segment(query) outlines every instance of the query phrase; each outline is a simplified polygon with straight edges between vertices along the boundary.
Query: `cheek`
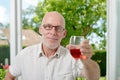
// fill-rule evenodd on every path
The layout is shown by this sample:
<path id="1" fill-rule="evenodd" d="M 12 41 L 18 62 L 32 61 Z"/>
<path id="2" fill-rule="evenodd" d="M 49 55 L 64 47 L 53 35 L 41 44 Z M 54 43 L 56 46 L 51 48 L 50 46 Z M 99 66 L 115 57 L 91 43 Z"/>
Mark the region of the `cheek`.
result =
<path id="1" fill-rule="evenodd" d="M 41 35 L 42 34 L 43 35 L 47 33 L 46 29 L 45 31 L 43 27 L 40 27 L 39 31 Z"/>
<path id="2" fill-rule="evenodd" d="M 40 32 L 42 35 L 46 35 L 48 32 L 43 29 L 41 29 Z"/>
<path id="3" fill-rule="evenodd" d="M 61 41 L 64 37 L 64 35 L 62 33 L 60 36 L 59 34 L 59 38 Z"/>
<path id="4" fill-rule="evenodd" d="M 65 38 L 66 36 L 66 31 L 62 33 L 62 38 Z"/>

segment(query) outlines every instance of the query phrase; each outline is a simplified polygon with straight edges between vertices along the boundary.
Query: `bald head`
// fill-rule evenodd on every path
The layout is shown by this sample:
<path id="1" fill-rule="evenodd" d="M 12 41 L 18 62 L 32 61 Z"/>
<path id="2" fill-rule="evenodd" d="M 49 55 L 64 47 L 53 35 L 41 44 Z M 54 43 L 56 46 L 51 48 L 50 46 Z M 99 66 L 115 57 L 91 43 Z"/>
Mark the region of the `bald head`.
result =
<path id="1" fill-rule="evenodd" d="M 43 16 L 42 25 L 44 24 L 48 24 L 61 25 L 64 27 L 65 27 L 65 21 L 63 16 L 59 13 L 55 11 L 50 12 L 46 13 L 44 17 Z"/>

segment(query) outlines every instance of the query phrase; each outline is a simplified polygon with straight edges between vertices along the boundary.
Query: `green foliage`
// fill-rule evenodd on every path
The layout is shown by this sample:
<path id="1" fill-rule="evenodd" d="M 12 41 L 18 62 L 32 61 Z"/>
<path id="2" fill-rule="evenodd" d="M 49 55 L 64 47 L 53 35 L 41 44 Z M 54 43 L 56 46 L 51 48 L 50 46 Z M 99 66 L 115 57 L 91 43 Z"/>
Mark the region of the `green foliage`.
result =
<path id="1" fill-rule="evenodd" d="M 103 49 L 105 49 L 106 43 L 106 11 L 106 0 L 44 0 L 43 2 L 39 2 L 36 8 L 30 6 L 29 8 L 24 11 L 23 12 L 22 18 L 23 28 L 31 28 L 37 32 L 39 33 L 39 29 L 38 28 L 41 23 L 43 17 L 46 12 L 53 11 L 57 11 L 61 13 L 65 18 L 66 23 L 67 35 L 65 39 L 63 39 L 61 44 L 65 46 L 68 44 L 69 39 L 71 35 L 82 35 L 86 37 L 87 38 L 93 33 L 97 34 L 100 38 L 104 38 L 101 40 L 100 46 L 99 47 Z M 99 20 L 101 24 L 99 27 L 97 24 L 97 23 Z"/>
<path id="2" fill-rule="evenodd" d="M 96 61 L 99 65 L 100 66 L 101 76 L 105 76 L 106 74 L 106 51 L 104 50 L 98 50 L 93 52 L 95 53 L 92 57 L 92 59 Z"/>
<path id="3" fill-rule="evenodd" d="M 106 80 L 106 79 L 105 75 L 104 77 L 100 77 L 100 80 Z"/>
<path id="4" fill-rule="evenodd" d="M 76 77 L 76 79 L 74 80 L 85 80 L 85 78 L 81 77 Z"/>
<path id="5" fill-rule="evenodd" d="M 32 18 L 33 18 L 34 10 L 35 9 L 31 6 L 29 7 L 25 10 L 22 10 L 22 27 L 25 29 L 33 29 L 34 27 L 38 27 L 37 26 L 34 22 Z"/>
<path id="6" fill-rule="evenodd" d="M 10 49 L 8 45 L 1 45 L 0 48 L 0 63 L 4 64 L 5 62 L 5 58 L 8 58 L 10 64 Z"/>
<path id="7" fill-rule="evenodd" d="M 4 80 L 5 74 L 6 74 L 6 70 L 2 69 L 0 69 L 0 80 Z"/>
<path id="8" fill-rule="evenodd" d="M 34 16 L 33 20 L 36 24 L 37 23 L 41 24 L 42 19 L 45 13 L 51 11 L 57 11 L 61 13 L 64 17 L 66 22 L 66 26 L 67 32 L 68 33 L 66 37 L 62 42 L 62 43 L 65 47 L 66 44 L 68 44 L 69 39 L 71 35 L 82 35 L 87 37 L 88 36 L 92 33 L 94 32 L 95 33 L 99 36 L 105 38 L 106 27 L 105 22 L 106 24 L 106 0 L 44 0 L 44 2 L 39 2 L 37 7 L 35 9 L 36 16 Z M 97 27 L 92 26 L 97 24 L 97 23 L 101 18 L 102 20 L 102 26 L 98 27 Z"/>

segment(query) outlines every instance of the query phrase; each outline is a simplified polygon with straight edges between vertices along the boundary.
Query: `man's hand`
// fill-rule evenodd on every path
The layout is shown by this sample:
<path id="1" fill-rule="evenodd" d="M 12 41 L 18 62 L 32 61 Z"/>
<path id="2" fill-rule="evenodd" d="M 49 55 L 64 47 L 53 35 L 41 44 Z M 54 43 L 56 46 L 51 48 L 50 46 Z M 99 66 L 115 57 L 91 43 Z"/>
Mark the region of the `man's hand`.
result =
<path id="1" fill-rule="evenodd" d="M 80 46 L 80 50 L 82 55 L 82 59 L 85 60 L 86 59 L 90 59 L 92 57 L 93 53 L 93 51 L 91 45 L 90 45 L 88 40 L 83 40 L 85 41 L 81 42 Z M 85 58 L 85 56 L 86 56 L 86 57 Z"/>
<path id="2" fill-rule="evenodd" d="M 92 52 L 92 47 L 90 45 L 88 40 L 84 40 L 80 43 L 82 44 L 76 45 L 70 45 L 70 44 L 65 47 L 69 49 L 74 49 L 72 48 L 76 49 L 80 49 L 81 55 L 80 59 L 83 60 L 90 59 L 92 56 L 93 50 Z"/>

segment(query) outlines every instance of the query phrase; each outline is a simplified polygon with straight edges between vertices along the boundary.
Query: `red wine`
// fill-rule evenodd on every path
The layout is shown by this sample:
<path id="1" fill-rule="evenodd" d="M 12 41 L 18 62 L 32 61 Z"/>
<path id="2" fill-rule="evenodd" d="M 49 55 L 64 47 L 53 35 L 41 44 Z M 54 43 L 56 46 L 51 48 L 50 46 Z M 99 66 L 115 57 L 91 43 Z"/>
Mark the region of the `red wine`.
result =
<path id="1" fill-rule="evenodd" d="M 81 54 L 80 49 L 70 49 L 70 52 L 73 58 L 78 59 L 82 58 L 81 57 Z"/>

